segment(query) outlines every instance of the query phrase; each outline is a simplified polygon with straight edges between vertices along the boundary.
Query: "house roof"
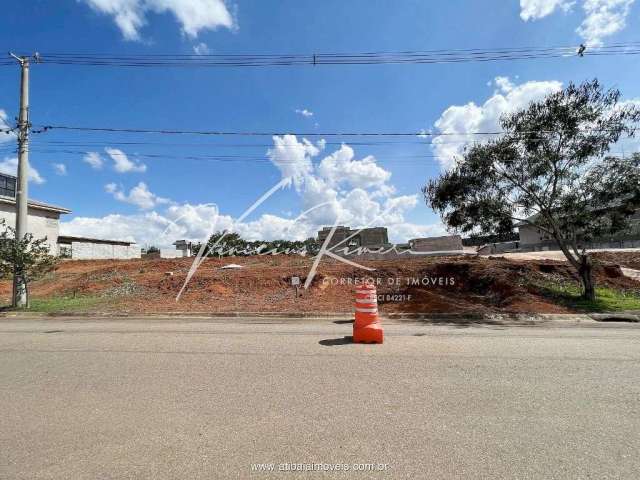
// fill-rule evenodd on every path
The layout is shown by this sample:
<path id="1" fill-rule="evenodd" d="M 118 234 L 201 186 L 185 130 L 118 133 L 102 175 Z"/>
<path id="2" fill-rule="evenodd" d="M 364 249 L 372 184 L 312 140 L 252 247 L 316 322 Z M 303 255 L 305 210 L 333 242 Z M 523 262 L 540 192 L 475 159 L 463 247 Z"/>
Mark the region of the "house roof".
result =
<path id="1" fill-rule="evenodd" d="M 60 235 L 57 240 L 57 243 L 61 244 L 65 244 L 75 242 L 81 242 L 103 244 L 117 245 L 130 246 L 136 242 L 118 240 L 100 239 L 87 237 Z"/>
<path id="2" fill-rule="evenodd" d="M 63 207 L 47 203 L 33 199 L 28 199 L 28 207 L 35 209 L 51 211 L 56 212 L 62 214 L 68 214 L 72 211 Z M 0 195 L 0 203 L 15 205 L 16 201 L 13 197 L 4 196 Z"/>

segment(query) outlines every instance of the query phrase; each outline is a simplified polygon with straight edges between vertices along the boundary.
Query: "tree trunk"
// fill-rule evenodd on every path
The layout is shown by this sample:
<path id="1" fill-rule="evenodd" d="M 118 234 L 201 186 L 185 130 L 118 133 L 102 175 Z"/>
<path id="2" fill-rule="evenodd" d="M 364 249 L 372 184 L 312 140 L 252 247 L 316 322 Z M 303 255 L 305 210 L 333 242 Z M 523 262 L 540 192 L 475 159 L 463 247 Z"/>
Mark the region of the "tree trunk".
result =
<path id="1" fill-rule="evenodd" d="M 588 254 L 580 255 L 580 264 L 579 273 L 583 286 L 583 298 L 590 301 L 595 301 L 596 297 L 595 294 L 595 290 L 592 272 L 593 268 L 590 255 Z"/>

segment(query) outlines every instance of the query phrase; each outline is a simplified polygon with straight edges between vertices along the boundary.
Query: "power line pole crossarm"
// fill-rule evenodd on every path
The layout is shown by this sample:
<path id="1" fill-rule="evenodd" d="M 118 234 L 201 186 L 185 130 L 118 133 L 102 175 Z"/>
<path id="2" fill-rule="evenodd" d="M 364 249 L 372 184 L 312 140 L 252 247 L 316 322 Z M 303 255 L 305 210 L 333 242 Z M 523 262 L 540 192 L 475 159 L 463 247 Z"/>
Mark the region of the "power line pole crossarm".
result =
<path id="1" fill-rule="evenodd" d="M 18 146 L 18 161 L 16 195 L 16 241 L 21 241 L 27 232 L 28 206 L 28 173 L 29 169 L 28 148 L 30 123 L 29 118 L 29 58 L 25 56 L 19 57 L 11 53 L 10 55 L 16 59 L 21 67 L 20 106 L 18 121 L 18 132 L 17 136 Z M 13 307 L 26 308 L 28 305 L 27 287 L 24 273 L 14 264 L 13 301 Z"/>

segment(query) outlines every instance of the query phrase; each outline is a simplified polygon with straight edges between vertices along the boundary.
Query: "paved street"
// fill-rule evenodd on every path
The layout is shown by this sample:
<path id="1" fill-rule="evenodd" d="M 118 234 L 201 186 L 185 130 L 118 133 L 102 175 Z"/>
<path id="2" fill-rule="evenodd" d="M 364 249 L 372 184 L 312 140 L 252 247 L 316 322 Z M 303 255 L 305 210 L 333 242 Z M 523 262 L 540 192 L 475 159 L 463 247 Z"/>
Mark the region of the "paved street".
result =
<path id="1" fill-rule="evenodd" d="M 0 479 L 98 479 L 335 478 L 502 478 L 514 479 L 637 478 L 640 467 L 640 324 L 594 324 L 537 326 L 385 324 L 386 342 L 381 346 L 348 344 L 343 338 L 350 334 L 351 324 L 317 321 L 253 319 L 171 320 L 0 319 Z M 338 473 L 251 472 L 278 464 L 338 464 L 377 471 Z"/>

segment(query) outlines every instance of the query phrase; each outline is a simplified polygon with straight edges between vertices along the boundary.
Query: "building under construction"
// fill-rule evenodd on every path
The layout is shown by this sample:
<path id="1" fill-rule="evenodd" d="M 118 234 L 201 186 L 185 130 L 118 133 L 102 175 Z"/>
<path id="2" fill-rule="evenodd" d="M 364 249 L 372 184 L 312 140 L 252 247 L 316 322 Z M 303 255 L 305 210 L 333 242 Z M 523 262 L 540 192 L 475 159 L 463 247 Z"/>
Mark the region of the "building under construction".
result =
<path id="1" fill-rule="evenodd" d="M 372 249 L 384 247 L 390 247 L 388 237 L 387 228 L 383 227 L 366 228 L 361 230 L 357 229 L 352 229 L 345 226 L 337 226 L 335 231 L 328 246 L 329 248 L 340 243 L 338 249 L 347 247 L 351 250 L 361 247 Z M 331 232 L 332 227 L 325 227 L 318 232 L 318 240 L 320 244 L 323 244 Z M 350 238 L 347 242 L 342 243 L 346 238 Z"/>
<path id="2" fill-rule="evenodd" d="M 343 255 L 351 255 L 358 254 L 360 258 L 383 259 L 395 258 L 401 255 L 408 256 L 412 253 L 417 258 L 417 254 L 426 254 L 430 252 L 441 255 L 463 254 L 462 238 L 458 235 L 412 239 L 407 243 L 394 245 L 389 242 L 387 227 L 366 228 L 361 230 L 338 225 L 327 247 L 327 249 L 337 245 L 336 251 Z M 318 242 L 323 246 L 333 227 L 324 227 L 318 234 Z M 358 251 L 366 248 L 368 252 Z M 348 248 L 348 252 L 343 251 Z"/>

